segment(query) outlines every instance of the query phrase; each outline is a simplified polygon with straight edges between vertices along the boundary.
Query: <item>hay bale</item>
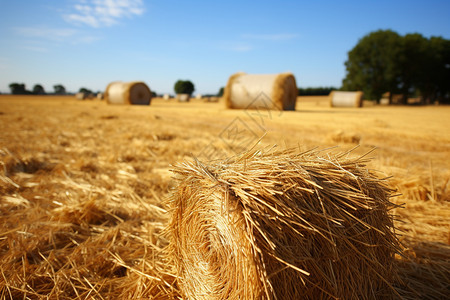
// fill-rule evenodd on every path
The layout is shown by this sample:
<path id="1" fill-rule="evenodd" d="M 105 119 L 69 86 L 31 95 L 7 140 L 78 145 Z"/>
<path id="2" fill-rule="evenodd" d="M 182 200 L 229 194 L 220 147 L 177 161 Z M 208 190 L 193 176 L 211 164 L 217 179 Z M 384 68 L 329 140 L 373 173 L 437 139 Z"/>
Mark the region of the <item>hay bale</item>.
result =
<path id="1" fill-rule="evenodd" d="M 86 100 L 87 98 L 87 94 L 83 92 L 79 92 L 75 94 L 75 98 L 78 100 Z"/>
<path id="2" fill-rule="evenodd" d="M 171 98 L 169 94 L 164 94 L 163 96 L 163 100 L 167 100 L 166 101 L 170 100 L 170 98 Z"/>
<path id="3" fill-rule="evenodd" d="M 296 98 L 298 93 L 295 78 L 292 73 L 268 74 L 256 74 L 236 73 L 230 77 L 224 91 L 224 97 L 227 108 L 240 109 L 257 109 L 262 107 L 271 109 L 284 110 L 295 110 Z"/>
<path id="4" fill-rule="evenodd" d="M 152 95 L 150 90 L 148 86 L 143 82 L 136 81 L 134 82 L 113 82 L 108 85 L 105 92 L 104 96 L 108 104 L 127 104 L 146 105 L 150 105 Z"/>
<path id="5" fill-rule="evenodd" d="M 168 226 L 170 255 L 177 269 L 180 287 L 185 298 L 190 299 L 369 299 L 390 298 L 395 292 L 391 285 L 396 278 L 394 263 L 394 254 L 400 251 L 397 238 L 393 232 L 393 220 L 389 210 L 395 206 L 389 200 L 392 191 L 365 167 L 366 160 L 362 158 L 349 159 L 347 153 L 333 158 L 328 154 L 322 157 L 314 152 L 296 154 L 290 150 L 280 152 L 268 151 L 256 151 L 245 153 L 239 157 L 206 165 L 199 162 L 185 162 L 176 166 L 174 170 L 178 184 L 169 202 L 171 210 L 171 220 Z"/>
<path id="6" fill-rule="evenodd" d="M 339 130 L 329 135 L 329 140 L 330 140 L 335 143 L 345 143 L 360 144 L 361 139 L 361 135 L 359 133 L 353 132 L 346 132 L 342 130 Z"/>
<path id="7" fill-rule="evenodd" d="M 330 106 L 333 107 L 362 107 L 363 92 L 359 91 L 354 92 L 348 91 L 332 91 L 329 95 L 330 102 Z"/>
<path id="8" fill-rule="evenodd" d="M 190 94 L 186 94 L 185 93 L 181 94 L 177 94 L 176 97 L 179 102 L 189 102 L 190 100 Z"/>

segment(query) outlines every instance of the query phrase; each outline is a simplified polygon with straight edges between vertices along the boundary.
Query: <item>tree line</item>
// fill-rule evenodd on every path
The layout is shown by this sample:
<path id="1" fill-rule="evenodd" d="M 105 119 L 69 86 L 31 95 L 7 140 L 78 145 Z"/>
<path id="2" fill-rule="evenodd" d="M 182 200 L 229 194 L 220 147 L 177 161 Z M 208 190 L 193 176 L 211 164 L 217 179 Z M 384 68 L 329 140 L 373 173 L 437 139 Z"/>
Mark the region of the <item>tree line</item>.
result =
<path id="1" fill-rule="evenodd" d="M 9 86 L 11 94 L 18 95 L 42 95 L 47 94 L 44 88 L 41 84 L 35 84 L 32 90 L 31 91 L 26 89 L 26 85 L 22 83 L 13 83 L 9 84 Z M 54 94 L 60 95 L 64 95 L 67 94 L 65 87 L 61 84 L 57 84 L 53 86 L 54 92 Z"/>
<path id="2" fill-rule="evenodd" d="M 329 95 L 331 91 L 336 90 L 338 89 L 334 87 L 308 87 L 306 88 L 298 88 L 298 95 L 301 96 L 314 96 Z"/>
<path id="3" fill-rule="evenodd" d="M 348 52 L 348 58 L 345 63 L 346 69 L 346 76 L 343 81 L 342 90 L 363 90 L 365 98 L 379 101 L 387 91 L 390 96 L 390 103 L 394 94 L 400 94 L 402 104 L 407 104 L 408 97 L 420 97 L 423 104 L 439 101 L 439 103 L 450 103 L 450 41 L 440 37 L 434 37 L 426 38 L 418 33 L 407 34 L 402 36 L 392 30 L 378 30 L 363 37 L 352 50 Z"/>

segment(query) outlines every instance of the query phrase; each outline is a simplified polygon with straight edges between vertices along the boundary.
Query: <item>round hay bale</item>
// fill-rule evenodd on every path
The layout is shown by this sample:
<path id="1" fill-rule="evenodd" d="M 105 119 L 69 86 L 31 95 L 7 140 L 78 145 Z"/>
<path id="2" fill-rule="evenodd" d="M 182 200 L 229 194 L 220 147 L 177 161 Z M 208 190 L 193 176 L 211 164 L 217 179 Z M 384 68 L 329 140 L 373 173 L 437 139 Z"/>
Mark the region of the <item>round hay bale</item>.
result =
<path id="1" fill-rule="evenodd" d="M 75 98 L 78 100 L 83 100 L 87 99 L 87 94 L 83 92 L 79 92 L 75 94 Z"/>
<path id="2" fill-rule="evenodd" d="M 152 95 L 150 90 L 148 86 L 143 82 L 135 81 L 137 82 L 113 82 L 108 85 L 105 92 L 105 98 L 108 104 L 127 104 L 146 105 L 150 105 Z"/>
<path id="3" fill-rule="evenodd" d="M 333 107 L 362 107 L 363 99 L 363 92 L 361 91 L 351 92 L 353 91 L 332 91 L 329 95 L 330 102 L 330 106 Z"/>
<path id="4" fill-rule="evenodd" d="M 190 100 L 190 96 L 191 98 L 190 94 L 177 94 L 176 97 L 179 102 L 189 102 Z"/>
<path id="5" fill-rule="evenodd" d="M 282 110 L 295 110 L 296 99 L 298 92 L 295 78 L 292 73 L 268 74 L 256 74 L 236 73 L 230 77 L 224 91 L 224 96 L 226 107 L 236 109 L 258 109 L 260 108 Z"/>
<path id="6" fill-rule="evenodd" d="M 179 163 L 173 171 L 176 175 L 177 184 L 168 203 L 171 210 L 171 219 L 168 226 L 169 242 L 169 254 L 178 273 L 180 289 L 186 299 L 369 299 L 388 298 L 396 293 L 391 284 L 397 279 L 394 262 L 394 254 L 400 252 L 398 240 L 393 231 L 393 220 L 390 211 L 394 206 L 389 200 L 392 191 L 365 167 L 366 160 L 362 158 L 349 159 L 347 153 L 333 158 L 331 154 L 321 156 L 314 152 L 298 154 L 291 150 L 277 152 L 256 151 L 245 153 L 238 157 L 205 165 L 199 161 Z"/>

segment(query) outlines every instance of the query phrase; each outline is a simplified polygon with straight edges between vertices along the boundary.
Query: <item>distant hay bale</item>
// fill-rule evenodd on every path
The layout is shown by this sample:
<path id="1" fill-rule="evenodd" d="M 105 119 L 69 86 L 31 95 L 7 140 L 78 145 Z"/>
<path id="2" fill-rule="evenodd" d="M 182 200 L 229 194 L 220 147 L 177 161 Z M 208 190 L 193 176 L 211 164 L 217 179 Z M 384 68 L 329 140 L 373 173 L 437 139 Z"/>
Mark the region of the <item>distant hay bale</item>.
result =
<path id="1" fill-rule="evenodd" d="M 86 100 L 87 98 L 87 94 L 83 92 L 80 92 L 75 94 L 75 98 L 78 100 Z"/>
<path id="2" fill-rule="evenodd" d="M 396 293 L 391 285 L 397 278 L 394 262 L 394 254 L 400 251 L 398 241 L 393 231 L 393 220 L 390 211 L 394 206 L 389 200 L 392 191 L 365 167 L 366 160 L 362 158 L 348 159 L 348 153 L 333 157 L 329 154 L 321 156 L 314 152 L 296 154 L 290 150 L 277 152 L 273 151 L 252 151 L 232 159 L 217 162 L 207 165 L 197 161 L 178 164 L 173 171 L 176 175 L 177 185 L 169 202 L 171 210 L 171 220 L 168 226 L 169 240 L 169 254 L 178 272 L 180 289 L 186 299 L 369 299 L 390 298 Z"/>
<path id="3" fill-rule="evenodd" d="M 176 97 L 179 102 L 189 102 L 190 100 L 190 94 L 177 94 Z"/>
<path id="4" fill-rule="evenodd" d="M 104 94 L 102 93 L 97 93 L 96 97 L 98 101 L 99 100 L 103 100 L 104 96 Z"/>
<path id="5" fill-rule="evenodd" d="M 363 99 L 363 92 L 359 91 L 354 92 L 352 91 L 332 91 L 329 95 L 330 102 L 330 106 L 333 107 L 362 107 Z"/>
<path id="6" fill-rule="evenodd" d="M 202 99 L 202 95 L 201 94 L 197 94 L 195 98 L 198 100 L 201 100 Z"/>
<path id="7" fill-rule="evenodd" d="M 148 86 L 143 82 L 136 81 L 134 82 L 113 82 L 108 85 L 105 92 L 105 98 L 108 104 L 128 104 L 145 105 L 149 105 L 151 100 L 152 95 L 150 90 Z"/>
<path id="8" fill-rule="evenodd" d="M 163 96 L 163 100 L 170 100 L 170 95 L 168 94 L 164 94 Z"/>
<path id="9" fill-rule="evenodd" d="M 224 91 L 224 96 L 226 107 L 236 109 L 244 109 L 248 108 L 253 109 L 263 108 L 267 109 L 286 110 L 295 110 L 296 99 L 298 92 L 295 78 L 292 73 L 269 74 L 256 74 L 236 73 L 230 77 Z"/>
<path id="10" fill-rule="evenodd" d="M 346 132 L 342 130 L 339 130 L 329 135 L 330 140 L 336 143 L 348 143 L 359 144 L 361 140 L 361 136 L 359 133 L 353 132 Z"/>

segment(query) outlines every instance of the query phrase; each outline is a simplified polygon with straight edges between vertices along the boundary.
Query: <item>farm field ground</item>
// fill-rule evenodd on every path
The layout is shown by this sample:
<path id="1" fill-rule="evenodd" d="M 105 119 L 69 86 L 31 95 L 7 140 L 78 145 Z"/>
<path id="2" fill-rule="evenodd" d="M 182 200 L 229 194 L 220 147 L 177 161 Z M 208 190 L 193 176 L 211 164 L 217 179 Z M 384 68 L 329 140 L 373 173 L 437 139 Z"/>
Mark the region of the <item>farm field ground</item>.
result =
<path id="1" fill-rule="evenodd" d="M 179 297 L 176 279 L 162 250 L 167 243 L 164 230 L 168 217 L 164 202 L 174 184 L 170 170 L 172 165 L 193 157 L 203 161 L 228 157 L 251 147 L 296 147 L 301 151 L 317 148 L 332 153 L 351 151 L 348 155 L 367 155 L 372 158 L 369 167 L 377 171 L 380 177 L 391 177 L 388 182 L 399 194 L 391 200 L 404 207 L 395 209 L 397 232 L 404 248 L 405 257 L 397 257 L 402 283 L 395 286 L 404 299 L 445 299 L 450 292 L 450 107 L 446 106 L 366 106 L 362 108 L 329 108 L 326 97 L 298 97 L 296 111 L 265 111 L 227 110 L 221 101 L 208 103 L 194 98 L 188 104 L 154 98 L 150 106 L 113 106 L 100 101 L 78 101 L 72 96 L 0 96 L 0 298 L 40 299 L 48 296 L 52 299 L 95 298 L 154 298 L 167 299 Z"/>

